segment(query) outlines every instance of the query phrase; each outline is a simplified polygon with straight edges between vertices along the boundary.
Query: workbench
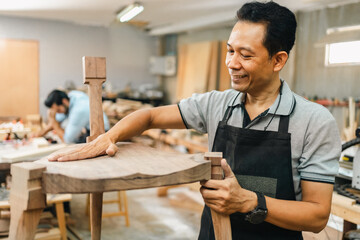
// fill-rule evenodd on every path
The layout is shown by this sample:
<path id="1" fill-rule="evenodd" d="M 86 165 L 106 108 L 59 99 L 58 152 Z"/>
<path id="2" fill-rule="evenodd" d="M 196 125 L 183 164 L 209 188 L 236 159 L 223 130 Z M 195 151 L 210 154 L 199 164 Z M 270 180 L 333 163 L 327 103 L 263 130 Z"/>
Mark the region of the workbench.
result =
<path id="1" fill-rule="evenodd" d="M 333 195 L 331 210 L 331 214 L 335 215 L 344 219 L 343 232 L 344 235 L 348 231 L 356 229 L 358 224 L 360 224 L 360 205 L 356 204 L 355 200 L 338 194 L 334 192 Z"/>

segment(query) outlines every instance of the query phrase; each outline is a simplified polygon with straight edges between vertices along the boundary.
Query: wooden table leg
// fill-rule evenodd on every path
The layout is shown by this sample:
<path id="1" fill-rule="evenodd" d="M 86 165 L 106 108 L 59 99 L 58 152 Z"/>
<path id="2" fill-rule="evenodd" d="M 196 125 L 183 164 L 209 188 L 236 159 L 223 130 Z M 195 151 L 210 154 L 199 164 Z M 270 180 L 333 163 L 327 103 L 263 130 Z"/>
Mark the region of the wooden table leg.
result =
<path id="1" fill-rule="evenodd" d="M 67 235 L 66 226 L 64 210 L 63 202 L 60 202 L 55 204 L 56 209 L 56 213 L 59 227 L 61 234 L 61 239 L 63 240 L 67 240 Z"/>
<path id="2" fill-rule="evenodd" d="M 11 168 L 12 180 L 12 186 L 10 194 L 11 218 L 9 234 L 9 239 L 24 240 L 31 240 L 35 238 L 36 228 L 39 222 L 41 214 L 46 205 L 46 195 L 42 191 L 41 183 L 42 173 L 46 168 L 39 164 L 24 162 L 25 163 L 13 164 Z"/>
<path id="3" fill-rule="evenodd" d="M 90 135 L 87 139 L 87 143 L 97 138 L 101 134 L 105 133 L 104 126 L 103 114 L 102 105 L 102 85 L 106 80 L 106 59 L 99 57 L 83 57 L 83 70 L 84 84 L 88 84 L 88 89 L 90 109 Z M 91 239 L 94 240 L 100 240 L 101 234 L 102 207 L 103 201 L 103 193 L 90 193 L 90 217 Z"/>
<path id="4" fill-rule="evenodd" d="M 215 239 L 218 240 L 231 240 L 232 238 L 231 226 L 230 219 L 229 215 L 222 214 L 215 211 L 211 209 L 212 221 L 213 223 Z M 222 180 L 223 178 L 223 171 L 221 166 L 222 154 L 221 152 L 206 152 L 204 156 L 205 160 L 211 160 L 211 179 Z"/>
<path id="5" fill-rule="evenodd" d="M 103 193 L 91 193 L 90 196 L 90 212 L 91 232 L 91 240 L 100 240 L 101 232 L 102 209 L 103 201 Z"/>

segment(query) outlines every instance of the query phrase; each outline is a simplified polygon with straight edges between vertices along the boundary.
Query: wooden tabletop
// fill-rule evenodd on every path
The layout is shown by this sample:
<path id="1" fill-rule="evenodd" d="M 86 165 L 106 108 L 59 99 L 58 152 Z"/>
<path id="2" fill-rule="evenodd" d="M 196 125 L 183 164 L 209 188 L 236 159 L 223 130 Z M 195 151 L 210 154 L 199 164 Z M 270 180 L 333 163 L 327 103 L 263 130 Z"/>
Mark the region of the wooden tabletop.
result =
<path id="1" fill-rule="evenodd" d="M 35 162 L 46 166 L 46 170 L 43 175 L 43 188 L 46 193 L 84 193 L 114 191 L 154 187 L 187 183 L 210 179 L 211 162 L 204 160 L 203 154 L 188 154 L 164 152 L 144 145 L 131 143 L 118 143 L 119 150 L 114 157 L 104 156 L 84 160 L 65 162 L 50 162 L 45 158 Z"/>

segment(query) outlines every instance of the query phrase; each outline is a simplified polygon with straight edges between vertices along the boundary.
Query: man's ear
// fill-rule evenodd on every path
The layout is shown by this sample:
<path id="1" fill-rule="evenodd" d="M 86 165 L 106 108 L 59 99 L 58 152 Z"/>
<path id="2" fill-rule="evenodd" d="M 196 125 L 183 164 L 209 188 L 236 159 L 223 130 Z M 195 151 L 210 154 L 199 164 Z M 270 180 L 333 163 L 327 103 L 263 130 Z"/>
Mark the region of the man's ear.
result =
<path id="1" fill-rule="evenodd" d="M 288 54 L 284 51 L 279 51 L 272 57 L 274 65 L 274 70 L 275 72 L 279 72 L 284 66 L 288 58 Z"/>

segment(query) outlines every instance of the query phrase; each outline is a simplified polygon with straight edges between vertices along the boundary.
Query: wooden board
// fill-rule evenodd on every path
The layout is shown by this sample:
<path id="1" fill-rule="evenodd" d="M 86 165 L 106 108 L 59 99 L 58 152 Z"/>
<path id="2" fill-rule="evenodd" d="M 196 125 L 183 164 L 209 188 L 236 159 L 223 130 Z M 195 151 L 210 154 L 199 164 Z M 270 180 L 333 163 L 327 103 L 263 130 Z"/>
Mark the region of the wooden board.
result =
<path id="1" fill-rule="evenodd" d="M 45 147 L 29 149 L 21 150 L 21 148 L 10 153 L 4 154 L 0 154 L 0 162 L 3 163 L 13 163 L 25 161 L 32 161 L 41 158 L 67 146 L 66 144 L 55 144 L 57 145 L 52 145 Z"/>
<path id="2" fill-rule="evenodd" d="M 333 193 L 332 204 L 331 209 L 331 213 L 342 218 L 347 221 L 357 224 L 360 224 L 360 206 L 355 203 L 357 202 L 353 199 L 347 198 L 349 197 L 342 196 L 336 193 Z"/>
<path id="3" fill-rule="evenodd" d="M 1 96 L 0 107 L 1 111 L 0 116 L 18 116 L 24 119 L 27 114 L 39 114 L 39 45 L 38 41 L 26 40 L 20 40 L 0 39 L 0 64 L 1 68 L 0 75 Z"/>
<path id="4" fill-rule="evenodd" d="M 228 69 L 225 62 L 226 61 L 227 47 L 227 41 L 223 41 L 221 42 L 220 59 L 220 65 L 219 84 L 219 91 L 223 91 L 231 88 L 231 81 Z"/>
<path id="5" fill-rule="evenodd" d="M 45 165 L 47 169 L 43 176 L 43 188 L 46 193 L 82 193 L 101 192 L 145 188 L 187 183 L 209 179 L 211 174 L 211 162 L 203 159 L 203 154 L 186 154 L 162 152 L 153 148 L 138 144 L 128 143 L 118 143 L 119 150 L 114 157 L 104 156 L 85 160 L 66 162 L 50 162 L 45 158 L 35 162 Z"/>
<path id="6" fill-rule="evenodd" d="M 184 45 L 179 46 L 179 57 L 178 74 L 176 96 L 178 100 L 189 97 L 194 93 L 203 93 L 207 91 L 208 87 L 208 80 L 210 65 L 211 50 L 212 44 L 211 42 L 198 42 L 200 43 L 195 43 Z"/>

